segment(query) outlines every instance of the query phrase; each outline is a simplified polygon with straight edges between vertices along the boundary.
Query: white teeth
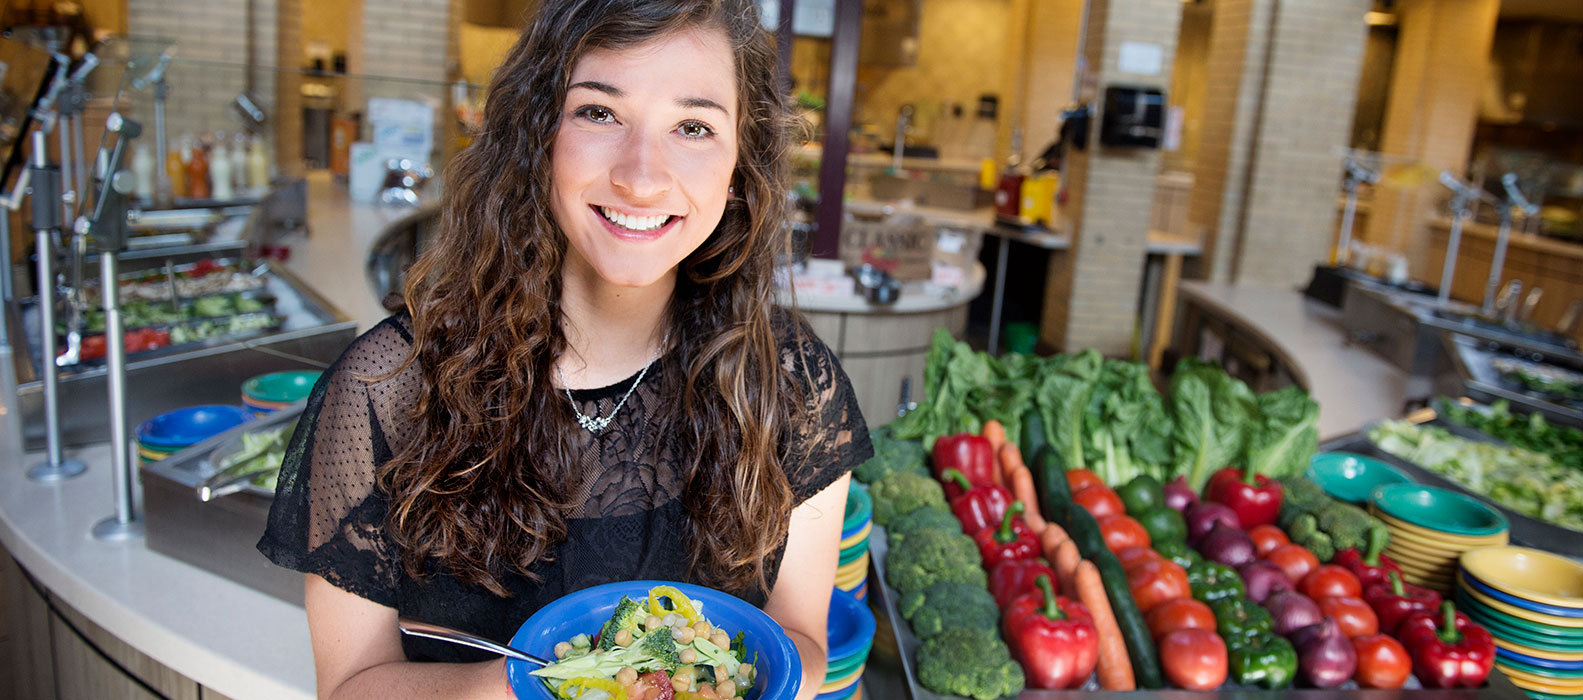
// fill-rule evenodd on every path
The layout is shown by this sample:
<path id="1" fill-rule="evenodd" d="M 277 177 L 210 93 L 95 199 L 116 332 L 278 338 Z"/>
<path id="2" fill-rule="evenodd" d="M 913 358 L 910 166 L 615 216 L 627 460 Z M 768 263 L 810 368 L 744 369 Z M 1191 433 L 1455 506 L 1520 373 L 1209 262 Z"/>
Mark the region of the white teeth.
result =
<path id="1" fill-rule="evenodd" d="M 655 229 L 664 224 L 670 218 L 665 215 L 643 216 L 630 216 L 606 207 L 600 207 L 601 214 L 610 221 L 624 228 L 635 231 L 647 231 Z"/>

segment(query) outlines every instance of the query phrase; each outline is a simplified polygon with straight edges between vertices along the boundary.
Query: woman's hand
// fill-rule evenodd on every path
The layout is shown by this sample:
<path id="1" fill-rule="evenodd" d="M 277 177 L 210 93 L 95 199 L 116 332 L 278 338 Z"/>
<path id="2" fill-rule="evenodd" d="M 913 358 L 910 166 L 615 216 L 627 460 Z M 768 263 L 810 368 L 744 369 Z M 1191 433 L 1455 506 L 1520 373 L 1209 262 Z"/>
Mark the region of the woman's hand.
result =
<path id="1" fill-rule="evenodd" d="M 827 617 L 839 556 L 839 544 L 850 478 L 847 474 L 796 508 L 792 513 L 787 543 L 780 570 L 790 575 L 778 575 L 764 610 L 784 628 L 797 647 L 802 659 L 802 684 L 796 700 L 807 700 L 816 696 L 824 682 L 828 660 Z"/>
<path id="2" fill-rule="evenodd" d="M 306 575 L 305 604 L 314 654 L 318 698 L 341 700 L 357 698 L 474 698 L 496 700 L 515 697 L 507 681 L 504 658 L 472 664 L 408 663 L 401 645 L 397 611 L 334 586 L 318 575 Z"/>

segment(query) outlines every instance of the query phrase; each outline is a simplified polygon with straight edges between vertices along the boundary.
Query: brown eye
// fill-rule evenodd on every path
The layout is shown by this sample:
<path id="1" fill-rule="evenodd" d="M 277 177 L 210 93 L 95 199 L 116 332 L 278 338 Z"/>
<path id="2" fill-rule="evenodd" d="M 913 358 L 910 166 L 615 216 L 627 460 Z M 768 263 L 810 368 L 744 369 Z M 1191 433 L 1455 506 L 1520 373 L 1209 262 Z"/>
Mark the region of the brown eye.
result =
<path id="1" fill-rule="evenodd" d="M 714 130 L 707 125 L 696 121 L 690 121 L 682 123 L 678 128 L 684 137 L 698 139 L 706 138 L 714 135 Z"/>
<path id="2" fill-rule="evenodd" d="M 575 114 L 583 118 L 600 123 L 614 122 L 614 115 L 609 109 L 598 106 L 585 106 L 578 109 Z"/>

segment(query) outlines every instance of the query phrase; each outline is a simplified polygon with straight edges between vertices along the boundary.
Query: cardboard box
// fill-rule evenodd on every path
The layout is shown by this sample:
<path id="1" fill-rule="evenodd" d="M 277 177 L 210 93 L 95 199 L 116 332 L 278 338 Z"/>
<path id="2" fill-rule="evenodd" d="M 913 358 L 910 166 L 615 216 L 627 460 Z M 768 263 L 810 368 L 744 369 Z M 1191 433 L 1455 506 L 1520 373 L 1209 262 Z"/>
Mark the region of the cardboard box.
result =
<path id="1" fill-rule="evenodd" d="M 873 265 L 902 281 L 929 280 L 932 275 L 932 262 L 935 250 L 935 228 L 916 215 L 898 214 L 876 217 L 849 212 L 844 215 L 839 251 L 844 266 L 849 269 L 865 264 Z"/>

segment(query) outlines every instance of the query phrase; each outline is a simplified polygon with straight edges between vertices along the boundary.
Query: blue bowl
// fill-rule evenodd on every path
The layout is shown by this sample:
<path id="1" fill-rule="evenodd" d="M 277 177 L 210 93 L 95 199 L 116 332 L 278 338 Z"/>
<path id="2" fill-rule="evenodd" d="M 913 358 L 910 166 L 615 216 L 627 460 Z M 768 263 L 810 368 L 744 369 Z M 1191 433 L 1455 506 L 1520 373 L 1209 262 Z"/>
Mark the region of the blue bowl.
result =
<path id="1" fill-rule="evenodd" d="M 855 683 L 843 689 L 815 696 L 815 700 L 846 700 L 852 697 L 856 694 L 859 683 Z"/>
<path id="2" fill-rule="evenodd" d="M 1479 592 L 1498 600 L 1521 608 L 1557 616 L 1577 618 L 1583 618 L 1583 608 L 1574 608 L 1555 606 L 1518 597 L 1491 587 L 1470 574 L 1465 569 L 1461 573 L 1465 582 Z"/>
<path id="3" fill-rule="evenodd" d="M 1497 656 L 1505 659 L 1512 660 L 1542 669 L 1561 671 L 1583 671 L 1583 661 L 1562 661 L 1541 658 L 1508 650 L 1504 648 L 1497 647 L 1496 652 Z"/>
<path id="4" fill-rule="evenodd" d="M 851 593 L 834 588 L 831 598 L 827 621 L 828 658 L 832 660 L 841 660 L 863 651 L 873 640 L 876 630 L 876 620 L 871 611 Z"/>
<path id="5" fill-rule="evenodd" d="M 185 447 L 226 431 L 251 419 L 252 415 L 237 406 L 223 405 L 201 405 L 174 410 L 149 419 L 137 427 L 136 439 L 152 447 Z"/>
<path id="6" fill-rule="evenodd" d="M 1376 459 L 1345 452 L 1324 452 L 1313 455 L 1306 473 L 1306 477 L 1318 484 L 1332 497 L 1355 504 L 1366 503 L 1377 487 L 1399 483 L 1412 483 L 1411 479 L 1396 468 Z"/>
<path id="7" fill-rule="evenodd" d="M 747 700 L 789 700 L 796 695 L 802 680 L 802 666 L 799 653 L 780 625 L 761 610 L 729 594 L 686 583 L 657 581 L 627 581 L 599 585 L 567 595 L 541 608 L 522 624 L 510 642 L 511 646 L 541 658 L 554 659 L 553 646 L 580 633 L 594 635 L 610 616 L 621 596 L 646 600 L 650 589 L 664 585 L 673 586 L 693 600 L 701 603 L 705 619 L 733 634 L 741 630 L 750 656 L 757 652 L 756 683 Z M 541 678 L 530 674 L 534 667 L 520 660 L 507 660 L 509 686 L 519 700 L 555 700 Z"/>

